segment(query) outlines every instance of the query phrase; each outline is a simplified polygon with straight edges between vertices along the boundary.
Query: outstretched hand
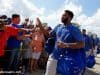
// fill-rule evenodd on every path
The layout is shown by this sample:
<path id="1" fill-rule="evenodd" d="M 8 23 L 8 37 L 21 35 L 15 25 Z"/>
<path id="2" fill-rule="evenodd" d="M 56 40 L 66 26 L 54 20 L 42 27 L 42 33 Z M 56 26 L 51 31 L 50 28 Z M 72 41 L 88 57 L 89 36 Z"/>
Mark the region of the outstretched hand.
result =
<path id="1" fill-rule="evenodd" d="M 46 37 L 50 36 L 49 35 L 48 31 L 44 29 L 44 26 L 43 28 L 42 23 L 38 17 L 36 19 L 36 26 L 40 28 L 42 32 L 45 36 Z"/>
<path id="2" fill-rule="evenodd" d="M 42 23 L 38 17 L 36 19 L 36 25 L 40 27 L 42 26 Z"/>

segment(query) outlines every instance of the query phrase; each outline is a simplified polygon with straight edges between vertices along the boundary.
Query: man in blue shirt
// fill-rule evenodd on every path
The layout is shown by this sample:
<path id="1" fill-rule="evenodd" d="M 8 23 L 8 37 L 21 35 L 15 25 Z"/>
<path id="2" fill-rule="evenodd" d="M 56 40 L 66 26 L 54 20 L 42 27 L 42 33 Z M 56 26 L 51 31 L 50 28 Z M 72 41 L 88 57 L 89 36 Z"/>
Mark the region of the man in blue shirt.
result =
<path id="1" fill-rule="evenodd" d="M 77 75 L 82 74 L 83 69 L 84 71 L 85 63 L 85 53 L 84 48 L 83 50 L 85 44 L 84 41 L 83 37 L 80 30 L 78 28 L 71 24 L 71 21 L 73 17 L 74 16 L 72 11 L 66 10 L 65 10 L 64 14 L 62 16 L 61 20 L 63 24 L 60 25 L 56 27 L 55 28 L 55 29 L 51 32 L 55 34 L 55 44 L 53 52 L 50 54 L 47 64 L 46 72 L 45 75 L 56 75 L 57 64 L 61 65 L 61 63 L 59 64 L 59 60 L 60 62 L 59 58 L 63 59 L 60 57 L 63 56 L 63 58 L 69 59 L 64 61 L 66 61 L 66 62 L 66 72 L 63 72 L 59 71 L 61 75 Z M 64 70 L 64 66 L 63 65 L 62 70 Z M 67 63 L 67 62 L 71 62 L 69 63 Z M 71 65 L 73 64 L 74 66 Z"/>
<path id="2" fill-rule="evenodd" d="M 84 50 L 86 51 L 86 55 L 87 57 L 90 53 L 92 49 L 92 39 L 86 34 L 86 30 L 84 29 L 83 28 L 82 33 L 85 41 L 85 45 Z"/>
<path id="3" fill-rule="evenodd" d="M 93 49 L 92 44 L 93 44 L 92 40 L 90 36 L 86 34 L 86 29 L 82 29 L 82 32 L 85 43 L 85 47 L 84 48 L 86 55 L 87 58 L 92 54 L 93 54 L 93 50 L 92 47 Z M 86 58 L 85 62 L 87 62 L 87 60 Z M 85 73 L 85 68 L 84 71 Z"/>
<path id="4" fill-rule="evenodd" d="M 99 36 L 98 38 L 97 33 L 94 38 L 94 45 L 96 50 L 97 48 L 97 47 L 99 43 Z"/>
<path id="5" fill-rule="evenodd" d="M 18 35 L 18 37 L 10 37 L 8 40 L 7 45 L 7 49 L 10 50 L 11 55 L 10 56 L 9 66 L 10 70 L 14 70 L 15 71 L 19 70 L 19 65 L 20 59 L 19 61 L 20 55 L 20 49 L 19 51 L 20 47 L 21 41 L 23 37 L 23 32 L 19 32 Z M 12 17 L 12 22 L 11 26 L 17 28 L 22 28 L 22 26 L 17 24 L 21 23 L 20 22 L 20 15 L 16 14 L 13 14 Z"/>

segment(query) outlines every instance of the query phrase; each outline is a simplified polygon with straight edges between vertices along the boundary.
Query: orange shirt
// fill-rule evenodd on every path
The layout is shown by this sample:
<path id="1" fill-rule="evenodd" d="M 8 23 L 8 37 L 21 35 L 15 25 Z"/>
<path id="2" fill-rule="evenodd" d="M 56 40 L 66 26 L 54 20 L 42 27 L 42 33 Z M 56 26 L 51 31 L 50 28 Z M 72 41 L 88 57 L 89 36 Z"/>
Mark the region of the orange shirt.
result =
<path id="1" fill-rule="evenodd" d="M 6 26 L 4 31 L 2 32 L 0 32 L 0 56 L 3 56 L 5 53 L 5 49 L 4 51 L 8 38 L 11 36 L 17 36 L 18 32 L 18 29 L 15 28 L 10 26 Z"/>
<path id="2" fill-rule="evenodd" d="M 33 35 L 32 39 L 33 45 L 33 50 L 39 52 L 41 52 L 44 48 L 43 47 L 44 41 L 45 43 L 44 36 L 43 34 L 38 32 L 34 32 Z"/>

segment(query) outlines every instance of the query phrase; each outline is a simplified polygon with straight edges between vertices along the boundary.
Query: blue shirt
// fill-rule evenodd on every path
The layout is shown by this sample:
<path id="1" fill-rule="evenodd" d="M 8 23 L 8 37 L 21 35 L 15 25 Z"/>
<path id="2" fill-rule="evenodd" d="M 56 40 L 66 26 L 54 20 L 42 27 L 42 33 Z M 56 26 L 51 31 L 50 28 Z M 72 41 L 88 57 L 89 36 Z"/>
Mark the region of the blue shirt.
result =
<path id="1" fill-rule="evenodd" d="M 11 37 L 8 39 L 7 44 L 8 48 L 13 49 L 20 48 L 20 46 L 21 40 L 19 40 L 15 37 L 11 36 L 13 37 Z M 12 25 L 12 26 L 18 28 L 22 28 L 24 26 L 13 24 Z M 23 33 L 19 32 L 18 35 L 21 35 Z"/>
<path id="2" fill-rule="evenodd" d="M 86 51 L 90 51 L 88 50 L 91 49 L 92 39 L 87 35 L 82 35 L 84 36 L 85 44 L 84 50 Z"/>
<path id="3" fill-rule="evenodd" d="M 85 58 L 86 60 L 85 56 L 85 52 L 84 48 L 78 49 L 64 48 L 58 48 L 57 45 L 57 40 L 59 39 L 64 42 L 67 43 L 72 43 L 84 41 L 83 35 L 82 35 L 80 30 L 78 28 L 71 24 L 65 26 L 63 25 L 57 26 L 53 31 L 53 33 L 57 34 L 55 36 L 56 40 L 55 41 L 55 45 L 54 49 L 52 53 L 52 56 L 53 58 L 58 60 L 60 58 L 60 54 L 61 56 L 62 54 L 66 57 L 71 58 L 77 61 L 77 63 L 81 64 L 82 67 L 85 62 Z"/>

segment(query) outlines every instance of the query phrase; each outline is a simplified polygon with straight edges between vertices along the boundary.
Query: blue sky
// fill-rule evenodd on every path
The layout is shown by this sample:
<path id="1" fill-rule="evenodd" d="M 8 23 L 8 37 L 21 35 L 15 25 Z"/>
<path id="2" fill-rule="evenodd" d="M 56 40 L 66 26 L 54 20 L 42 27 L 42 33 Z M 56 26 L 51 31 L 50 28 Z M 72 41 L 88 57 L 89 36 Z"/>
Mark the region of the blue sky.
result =
<path id="1" fill-rule="evenodd" d="M 83 7 L 84 13 L 85 13 L 90 16 L 94 13 L 95 13 L 95 12 L 99 7 L 100 9 L 100 0 L 78 0 L 78 3 L 82 5 Z"/>
<path id="2" fill-rule="evenodd" d="M 22 17 L 22 19 L 28 17 L 29 17 L 34 20 L 37 16 L 39 16 L 42 22 L 47 22 L 49 26 L 53 27 L 54 28 L 59 22 L 60 24 L 60 18 L 64 10 L 66 9 L 70 10 L 74 12 L 75 16 L 73 20 L 73 22 L 79 23 L 83 29 L 84 28 L 88 29 L 88 31 L 91 31 L 98 34 L 99 36 L 100 34 L 100 3 L 99 5 L 100 1 L 100 0 L 0 0 L 0 15 L 3 14 L 7 14 L 10 18 L 11 14 L 15 13 L 19 13 Z"/>

